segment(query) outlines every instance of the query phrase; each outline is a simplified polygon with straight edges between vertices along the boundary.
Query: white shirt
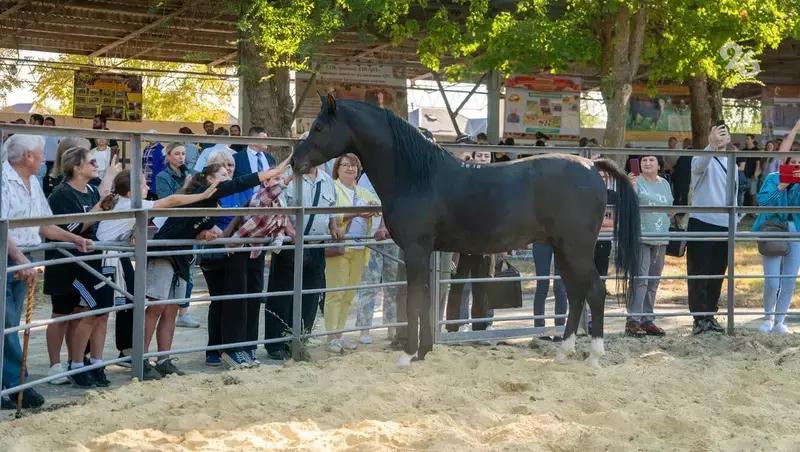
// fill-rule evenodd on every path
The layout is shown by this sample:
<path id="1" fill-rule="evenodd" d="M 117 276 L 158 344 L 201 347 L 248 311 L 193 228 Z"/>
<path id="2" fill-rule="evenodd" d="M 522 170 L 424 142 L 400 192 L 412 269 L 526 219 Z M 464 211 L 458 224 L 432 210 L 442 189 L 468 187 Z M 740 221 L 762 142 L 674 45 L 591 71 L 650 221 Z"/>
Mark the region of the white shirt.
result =
<path id="1" fill-rule="evenodd" d="M 107 146 L 103 149 L 95 147 L 91 150 L 91 154 L 90 158 L 95 160 L 97 164 L 98 172 L 98 177 L 102 179 L 105 175 L 106 170 L 110 164 L 111 158 L 111 148 Z"/>
<path id="2" fill-rule="evenodd" d="M 98 225 L 96 236 L 99 241 L 127 241 L 130 237 L 135 225 L 135 218 L 132 216 L 129 218 L 101 221 Z M 120 211 L 131 210 L 131 199 L 120 196 L 112 211 Z M 153 209 L 156 202 L 147 200 L 142 200 L 142 209 Z"/>
<path id="3" fill-rule="evenodd" d="M 259 159 L 262 165 L 262 170 L 266 170 L 270 168 L 269 162 L 267 161 L 266 157 L 263 152 L 257 152 L 248 147 L 246 152 L 247 154 L 250 166 L 251 172 L 257 172 L 259 169 L 258 164 Z"/>
<path id="4" fill-rule="evenodd" d="M 692 206 L 703 206 L 724 207 L 727 203 L 727 156 L 694 156 L 691 164 L 693 193 Z M 690 217 L 712 225 L 728 228 L 728 213 L 691 213 Z M 734 170 L 734 180 L 738 182 L 738 171 Z M 737 203 L 737 197 L 734 195 L 733 203 Z M 710 146 L 705 149 L 710 151 Z"/>
<path id="5" fill-rule="evenodd" d="M 52 136 L 43 137 L 45 141 L 44 149 L 44 153 L 45 161 L 49 162 L 53 162 L 56 157 L 58 144 L 62 137 Z"/>
<path id="6" fill-rule="evenodd" d="M 312 180 L 309 174 L 302 175 L 303 181 L 302 189 L 303 191 L 303 206 L 307 207 L 311 207 L 313 202 L 315 189 L 317 182 L 321 182 L 320 187 L 320 196 L 316 207 L 335 207 L 336 203 L 336 194 L 333 181 L 327 173 L 318 167 L 316 178 Z M 331 214 L 315 214 L 313 224 L 307 235 L 326 235 L 330 234 L 329 223 Z M 295 206 L 294 190 L 295 180 L 293 179 L 282 193 L 286 206 Z M 310 215 L 304 215 L 304 225 L 308 223 Z M 289 219 L 294 225 L 294 215 L 289 215 Z"/>
<path id="7" fill-rule="evenodd" d="M 21 218 L 44 217 L 53 215 L 49 205 L 36 176 L 29 176 L 30 192 L 25 186 L 23 180 L 17 172 L 6 160 L 3 164 L 2 177 L 2 205 L 0 205 L 0 217 L 10 219 Z M 16 228 L 9 230 L 9 236 L 17 246 L 23 247 L 39 246 L 42 242 L 38 226 L 32 227 Z"/>
<path id="8" fill-rule="evenodd" d="M 230 156 L 234 156 L 234 151 L 227 146 L 226 144 L 222 143 L 218 143 L 211 147 L 205 149 L 200 155 L 197 159 L 194 168 L 194 172 L 201 172 L 205 167 L 210 156 L 217 151 L 221 151 L 225 152 Z"/>

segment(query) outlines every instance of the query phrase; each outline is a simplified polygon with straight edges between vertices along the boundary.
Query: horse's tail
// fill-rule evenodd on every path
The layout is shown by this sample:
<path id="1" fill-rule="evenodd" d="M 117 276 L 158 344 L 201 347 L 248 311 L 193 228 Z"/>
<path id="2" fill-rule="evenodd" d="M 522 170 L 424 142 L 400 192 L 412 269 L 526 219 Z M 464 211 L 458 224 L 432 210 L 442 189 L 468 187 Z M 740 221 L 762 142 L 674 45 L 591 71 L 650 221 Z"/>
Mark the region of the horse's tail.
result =
<path id="1" fill-rule="evenodd" d="M 596 167 L 615 179 L 619 199 L 614 218 L 614 239 L 617 244 L 617 250 L 614 262 L 617 270 L 617 274 L 622 276 L 618 283 L 622 282 L 622 294 L 627 300 L 628 290 L 638 273 L 640 240 L 641 234 L 639 204 L 637 195 L 631 182 L 628 177 L 617 165 L 614 161 L 606 159 L 600 159 L 593 162 Z"/>

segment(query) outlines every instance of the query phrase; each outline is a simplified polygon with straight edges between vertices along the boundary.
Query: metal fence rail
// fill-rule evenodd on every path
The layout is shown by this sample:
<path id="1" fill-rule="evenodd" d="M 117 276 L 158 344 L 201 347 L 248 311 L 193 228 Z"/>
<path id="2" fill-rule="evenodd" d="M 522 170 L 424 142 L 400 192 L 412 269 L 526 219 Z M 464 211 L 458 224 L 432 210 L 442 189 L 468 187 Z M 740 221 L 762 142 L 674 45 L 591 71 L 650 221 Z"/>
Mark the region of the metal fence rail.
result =
<path id="1" fill-rule="evenodd" d="M 295 265 L 294 290 L 148 301 L 145 296 L 147 259 L 169 255 L 214 253 L 219 250 L 156 251 L 150 248 L 165 246 L 222 245 L 257 245 L 249 248 L 227 248 L 227 252 L 249 252 L 255 250 L 294 252 L 295 262 L 301 262 L 304 249 L 342 246 L 342 242 L 330 243 L 331 236 L 304 236 L 304 215 L 334 213 L 380 212 L 380 207 L 315 208 L 302 206 L 301 184 L 295 184 L 298 206 L 281 208 L 206 208 L 142 209 L 141 194 L 137 189 L 132 192 L 132 209 L 124 212 L 106 212 L 50 216 L 42 218 L 0 219 L 0 274 L 7 278 L 22 269 L 67 263 L 80 263 L 110 257 L 99 253 L 87 256 L 71 256 L 74 244 L 49 242 L 28 251 L 57 250 L 68 257 L 10 267 L 8 260 L 8 233 L 10 228 L 65 224 L 76 221 L 97 221 L 135 218 L 134 246 L 117 242 L 97 242 L 96 251 L 114 251 L 113 257 L 132 257 L 137 264 L 133 294 L 126 293 L 134 303 L 70 315 L 6 328 L 0 336 L 0 382 L 2 378 L 4 337 L 27 329 L 125 310 L 133 310 L 133 349 L 130 357 L 108 360 L 102 366 L 130 360 L 134 377 L 143 378 L 143 361 L 151 357 L 290 341 L 293 357 L 299 360 L 303 341 L 308 338 L 340 333 L 407 326 L 401 321 L 368 327 L 358 327 L 308 334 L 303 333 L 300 314 L 303 295 L 342 291 L 405 286 L 404 281 L 319 289 L 302 289 L 302 265 Z M 266 298 L 292 295 L 293 311 L 289 333 L 283 338 L 155 352 L 144 351 L 145 307 L 189 302 L 210 301 L 237 302 L 254 298 Z M 767 212 L 800 213 L 800 207 L 739 207 L 734 205 L 736 187 L 734 183 L 736 157 L 774 157 L 776 153 L 690 150 L 607 148 L 580 149 L 551 147 L 511 146 L 445 145 L 446 149 L 454 152 L 485 151 L 506 153 L 510 155 L 561 152 L 586 155 L 591 151 L 609 155 L 642 154 L 679 156 L 684 155 L 702 156 L 715 155 L 727 157 L 728 190 L 726 206 L 687 206 L 641 207 L 641 211 L 657 211 L 677 213 L 728 213 L 729 231 L 719 233 L 684 232 L 663 234 L 642 234 L 645 238 L 694 241 L 726 241 L 728 245 L 728 275 L 680 275 L 655 277 L 643 276 L 639 279 L 726 279 L 728 283 L 726 313 L 728 334 L 734 331 L 735 315 L 754 316 L 776 313 L 757 311 L 735 311 L 735 279 L 766 278 L 762 275 L 735 275 L 735 242 L 759 240 L 782 241 L 800 240 L 800 233 L 735 232 L 739 213 L 760 213 Z M 297 233 L 294 242 L 274 247 L 270 239 L 239 239 L 227 238 L 210 241 L 186 240 L 153 240 L 148 238 L 148 219 L 154 217 L 237 216 L 255 214 L 269 215 L 282 214 L 293 216 Z M 565 315 L 515 316 L 474 319 L 444 320 L 438 317 L 442 285 L 484 282 L 558 280 L 559 276 L 523 276 L 515 278 L 475 278 L 453 279 L 439 274 L 440 254 L 434 253 L 430 275 L 432 307 L 435 311 L 435 343 L 446 343 L 498 339 L 544 334 L 559 334 L 563 328 L 531 327 L 452 333 L 440 333 L 441 325 L 458 325 L 476 322 L 508 322 L 567 317 Z M 54 136 L 77 135 L 98 138 L 111 138 L 128 142 L 131 150 L 131 186 L 138 187 L 142 176 L 142 141 L 171 141 L 184 142 L 196 140 L 198 136 L 13 125 L 1 124 L 0 129 L 0 147 L 6 133 L 25 133 Z M 263 144 L 291 147 L 297 140 L 286 138 L 265 138 L 204 136 L 201 141 L 212 143 Z M 4 396 L 62 377 L 92 370 L 102 365 L 93 365 L 32 381 L 0 392 Z M 377 242 L 368 237 L 349 236 L 344 244 L 370 247 L 392 242 Z M 711 315 L 717 313 L 655 312 L 654 317 L 678 317 L 694 315 Z M 0 294 L 0 317 L 5 318 L 6 294 L 5 289 Z M 625 317 L 626 313 L 608 313 L 609 318 Z M 612 240 L 610 233 L 602 233 L 599 240 Z M 800 311 L 790 310 L 783 314 L 800 315 Z M 796 152 L 781 155 L 800 155 Z"/>

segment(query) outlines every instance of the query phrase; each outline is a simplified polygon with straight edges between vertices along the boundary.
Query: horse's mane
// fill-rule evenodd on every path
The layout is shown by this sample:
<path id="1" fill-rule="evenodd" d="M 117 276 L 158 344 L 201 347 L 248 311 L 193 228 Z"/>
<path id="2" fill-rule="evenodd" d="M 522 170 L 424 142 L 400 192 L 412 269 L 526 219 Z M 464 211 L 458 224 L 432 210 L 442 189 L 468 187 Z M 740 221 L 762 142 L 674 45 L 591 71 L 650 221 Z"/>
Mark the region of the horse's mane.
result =
<path id="1" fill-rule="evenodd" d="M 390 131 L 393 144 L 393 150 L 395 167 L 398 172 L 397 176 L 402 178 L 411 186 L 417 188 L 425 188 L 430 186 L 433 173 L 448 157 L 452 157 L 446 150 L 425 138 L 416 127 L 406 121 L 387 108 L 381 108 L 365 102 L 353 102 L 352 105 L 364 108 L 373 109 L 377 112 L 383 112 Z"/>

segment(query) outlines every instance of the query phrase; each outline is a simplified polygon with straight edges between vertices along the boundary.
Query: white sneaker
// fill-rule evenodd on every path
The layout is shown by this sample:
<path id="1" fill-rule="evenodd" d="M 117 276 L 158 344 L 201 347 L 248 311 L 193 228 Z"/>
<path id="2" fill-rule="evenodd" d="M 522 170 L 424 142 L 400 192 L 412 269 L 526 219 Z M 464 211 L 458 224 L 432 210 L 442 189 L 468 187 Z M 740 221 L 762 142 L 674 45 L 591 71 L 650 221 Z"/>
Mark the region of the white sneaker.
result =
<path id="1" fill-rule="evenodd" d="M 345 349 L 349 350 L 353 350 L 357 349 L 357 344 L 352 342 L 348 339 L 346 337 L 342 337 L 339 341 L 340 341 L 340 345 Z"/>
<path id="2" fill-rule="evenodd" d="M 328 352 L 336 354 L 341 354 L 342 352 L 342 347 L 341 343 L 339 339 L 332 339 L 328 344 L 327 348 Z"/>
<path id="3" fill-rule="evenodd" d="M 373 342 L 373 338 L 369 335 L 361 335 L 359 338 L 359 342 L 366 345 L 374 343 Z"/>
<path id="4" fill-rule="evenodd" d="M 48 372 L 48 376 L 52 376 L 61 373 L 66 372 L 66 366 L 62 363 L 58 363 L 60 364 L 55 364 L 51 366 Z M 62 377 L 49 381 L 50 384 L 57 385 L 62 385 L 69 384 L 70 380 L 66 377 Z"/>
<path id="5" fill-rule="evenodd" d="M 765 334 L 769 333 L 774 330 L 773 329 L 773 321 L 770 319 L 766 319 L 762 324 L 759 329 L 760 332 Z"/>
<path id="6" fill-rule="evenodd" d="M 792 331 L 783 323 L 777 323 L 772 327 L 772 332 L 776 334 L 792 334 Z"/>

